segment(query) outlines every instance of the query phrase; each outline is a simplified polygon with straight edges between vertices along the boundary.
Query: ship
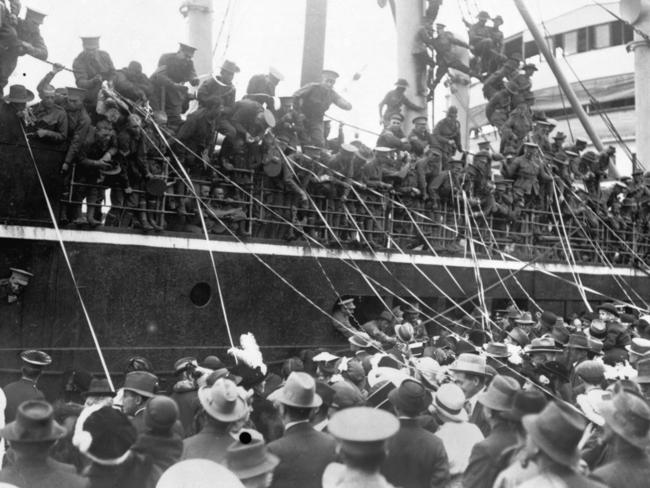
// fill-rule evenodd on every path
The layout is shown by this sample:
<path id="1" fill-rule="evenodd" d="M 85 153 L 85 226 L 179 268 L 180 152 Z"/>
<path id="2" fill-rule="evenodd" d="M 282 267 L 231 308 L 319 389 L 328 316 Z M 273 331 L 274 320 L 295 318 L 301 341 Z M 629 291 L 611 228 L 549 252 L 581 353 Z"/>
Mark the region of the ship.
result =
<path id="1" fill-rule="evenodd" d="M 567 222 L 559 226 L 532 214 L 523 228 L 490 232 L 491 225 L 477 225 L 472 233 L 458 226 L 452 209 L 438 221 L 419 211 L 411 213 L 413 221 L 396 225 L 400 209 L 389 194 L 374 202 L 383 208 L 386 227 L 378 235 L 383 241 L 381 248 L 326 246 L 320 244 L 328 235 L 327 224 L 318 226 L 319 239 L 288 241 L 259 233 L 260 223 L 291 228 L 292 222 L 281 218 L 285 209 L 262 200 L 267 191 L 261 176 L 250 172 L 230 181 L 234 197 L 246 211 L 248 228 L 246 234 L 204 235 L 169 231 L 147 232 L 134 228 L 57 226 L 53 223 L 62 203 L 61 150 L 29 141 L 19 127 L 0 136 L 0 278 L 8 278 L 11 268 L 25 269 L 33 276 L 17 300 L 0 302 L 0 323 L 3 335 L 0 372 L 5 383 L 19 375 L 17 353 L 25 349 L 43 349 L 53 357 L 53 366 L 45 373 L 43 389 L 58 390 L 65 372 L 77 368 L 100 373 L 104 367 L 118 378 L 129 356 L 148 356 L 163 378 L 171 374 L 174 360 L 183 356 L 203 357 L 214 352 L 223 357 L 242 333 L 253 332 L 270 366 L 301 350 L 318 348 L 345 349 L 346 341 L 332 325 L 332 313 L 341 298 L 355 298 L 355 322 L 362 323 L 395 306 L 417 307 L 422 318 L 433 330 L 462 321 L 479 307 L 487 314 L 515 303 L 521 310 L 554 312 L 563 317 L 579 314 L 601 302 L 614 300 L 631 308 L 645 309 L 644 292 L 650 289 L 650 277 L 642 258 L 648 254 L 648 245 L 641 235 L 616 236 L 603 226 L 589 234 L 602 245 L 602 255 L 582 230 Z M 422 14 L 422 1 L 394 2 L 393 7 L 402 47 L 408 44 Z M 202 15 L 206 1 L 186 2 L 186 15 Z M 326 0 L 308 0 L 308 18 L 314 19 Z M 325 221 L 330 223 L 333 211 L 323 202 L 316 202 Z M 400 76 L 413 80 L 414 70 L 412 64 L 400 70 Z M 351 222 L 345 230 L 350 235 L 364 234 Z M 407 248 L 403 244 L 411 239 L 421 244 Z M 322 70 L 322 59 L 310 72 Z"/>

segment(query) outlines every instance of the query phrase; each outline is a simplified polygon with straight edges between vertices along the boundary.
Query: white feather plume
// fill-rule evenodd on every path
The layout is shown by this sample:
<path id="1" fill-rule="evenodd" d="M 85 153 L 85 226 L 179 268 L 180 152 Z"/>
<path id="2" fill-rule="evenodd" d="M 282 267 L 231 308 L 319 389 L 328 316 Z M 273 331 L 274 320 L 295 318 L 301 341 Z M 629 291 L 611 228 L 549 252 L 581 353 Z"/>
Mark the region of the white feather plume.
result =
<path id="1" fill-rule="evenodd" d="M 264 363 L 262 355 L 253 333 L 247 333 L 240 336 L 240 348 L 235 347 L 228 349 L 228 354 L 232 355 L 239 361 L 241 361 L 254 369 L 258 367 L 264 376 L 267 372 L 267 367 Z"/>

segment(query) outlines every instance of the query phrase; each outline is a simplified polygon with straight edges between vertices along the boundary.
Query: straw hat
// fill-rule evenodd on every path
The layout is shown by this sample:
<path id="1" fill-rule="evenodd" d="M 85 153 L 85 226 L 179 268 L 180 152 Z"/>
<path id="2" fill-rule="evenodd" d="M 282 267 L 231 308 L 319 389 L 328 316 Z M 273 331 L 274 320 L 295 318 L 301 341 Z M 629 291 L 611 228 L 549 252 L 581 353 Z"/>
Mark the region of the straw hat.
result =
<path id="1" fill-rule="evenodd" d="M 468 416 L 467 411 L 463 408 L 466 400 L 463 392 L 458 386 L 453 383 L 448 383 L 441 385 L 434 397 L 433 405 L 436 410 L 441 416 L 454 422 L 464 422 L 468 421 Z"/>

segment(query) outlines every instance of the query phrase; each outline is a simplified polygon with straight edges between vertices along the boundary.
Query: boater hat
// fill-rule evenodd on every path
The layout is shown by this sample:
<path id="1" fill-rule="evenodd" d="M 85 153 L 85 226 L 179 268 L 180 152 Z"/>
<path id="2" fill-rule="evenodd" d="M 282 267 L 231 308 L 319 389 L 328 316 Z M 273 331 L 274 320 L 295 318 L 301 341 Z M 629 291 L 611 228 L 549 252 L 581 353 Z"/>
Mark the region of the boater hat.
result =
<path id="1" fill-rule="evenodd" d="M 495 358 L 507 358 L 512 354 L 508 350 L 507 345 L 503 343 L 491 342 L 487 343 L 489 344 L 484 344 L 483 347 L 487 356 Z"/>
<path id="2" fill-rule="evenodd" d="M 463 408 L 466 399 L 462 390 L 458 386 L 453 383 L 447 383 L 440 386 L 434 397 L 433 405 L 437 412 L 444 417 L 454 422 L 464 422 L 468 421 L 468 416 L 467 411 Z"/>
<path id="3" fill-rule="evenodd" d="M 46 353 L 42 351 L 36 350 L 29 350 L 21 352 L 20 357 L 23 362 L 32 366 L 40 367 L 44 367 L 50 365 L 52 361 L 51 357 Z"/>

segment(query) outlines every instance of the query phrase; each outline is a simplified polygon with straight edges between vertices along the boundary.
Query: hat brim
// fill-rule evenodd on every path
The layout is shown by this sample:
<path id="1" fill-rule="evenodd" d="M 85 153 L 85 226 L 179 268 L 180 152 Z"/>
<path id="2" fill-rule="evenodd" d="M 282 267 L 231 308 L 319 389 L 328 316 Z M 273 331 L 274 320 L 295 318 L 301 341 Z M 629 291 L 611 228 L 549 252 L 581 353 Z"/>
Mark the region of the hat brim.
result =
<path id="1" fill-rule="evenodd" d="M 15 98 L 10 96 L 12 95 L 7 95 L 2 99 L 6 102 L 11 103 L 27 103 L 33 101 L 35 97 L 33 93 L 31 91 L 27 90 L 27 97 L 23 99 L 21 98 Z"/>
<path id="2" fill-rule="evenodd" d="M 481 375 L 485 376 L 486 372 L 485 368 L 481 368 L 477 365 L 476 369 L 470 366 L 462 366 L 454 367 L 453 365 L 448 369 L 451 371 Z"/>
<path id="3" fill-rule="evenodd" d="M 155 394 L 154 393 L 143 390 L 138 389 L 129 387 L 123 387 L 124 392 L 125 391 L 130 391 L 144 397 L 151 398 L 155 396 Z"/>
<path id="4" fill-rule="evenodd" d="M 55 441 L 65 436 L 68 430 L 53 420 L 52 423 L 49 434 L 43 438 L 33 439 L 29 439 L 21 438 L 20 434 L 16 430 L 16 421 L 11 422 L 5 427 L 0 430 L 0 437 L 12 442 L 19 443 L 30 443 L 30 444 Z"/>
<path id="5" fill-rule="evenodd" d="M 280 394 L 277 399 L 277 401 L 283 404 L 291 407 L 302 408 L 317 408 L 322 405 L 323 401 L 319 394 L 315 392 L 311 404 L 301 404 L 294 401 L 289 398 L 287 398 L 284 391 L 280 389 Z"/>
<path id="6" fill-rule="evenodd" d="M 537 426 L 536 421 L 540 414 L 533 414 L 531 415 L 525 415 L 521 421 L 524 428 L 535 444 L 546 454 L 557 463 L 572 468 L 576 468 L 580 460 L 580 454 L 576 448 L 573 453 L 560 452 L 556 448 L 556 444 L 550 439 L 544 437 Z"/>
<path id="7" fill-rule="evenodd" d="M 639 448 L 644 449 L 650 446 L 650 434 L 643 437 L 638 437 L 627 431 L 625 429 L 616 418 L 616 409 L 612 401 L 608 401 L 603 403 L 600 407 L 600 414 L 605 419 L 605 423 L 617 434 L 621 436 L 627 442 Z"/>
<path id="8" fill-rule="evenodd" d="M 205 386 L 198 389 L 198 397 L 201 405 L 208 415 L 209 415 L 215 419 L 224 422 L 234 422 L 243 418 L 246 413 L 247 406 L 245 401 L 238 396 L 236 400 L 237 405 L 233 412 L 227 414 L 218 411 L 209 403 L 208 398 L 210 387 Z"/>
<path id="9" fill-rule="evenodd" d="M 502 404 L 493 398 L 488 391 L 484 391 L 477 396 L 477 402 L 486 407 L 492 410 L 502 412 L 508 412 L 512 411 L 512 406 Z"/>
<path id="10" fill-rule="evenodd" d="M 467 422 L 469 421 L 469 415 L 465 409 L 461 408 L 459 414 L 454 414 L 446 410 L 434 399 L 433 403 L 432 403 L 437 413 L 444 417 L 444 418 L 458 423 Z"/>
<path id="11" fill-rule="evenodd" d="M 276 468 L 280 461 L 279 457 L 267 452 L 265 455 L 265 460 L 260 464 L 244 469 L 236 469 L 230 466 L 227 467 L 240 479 L 247 479 L 255 477 L 271 471 Z"/>

